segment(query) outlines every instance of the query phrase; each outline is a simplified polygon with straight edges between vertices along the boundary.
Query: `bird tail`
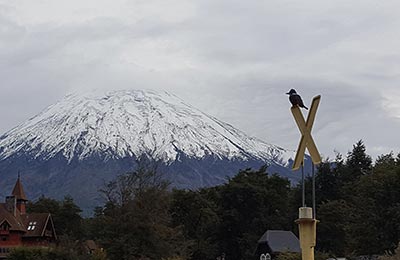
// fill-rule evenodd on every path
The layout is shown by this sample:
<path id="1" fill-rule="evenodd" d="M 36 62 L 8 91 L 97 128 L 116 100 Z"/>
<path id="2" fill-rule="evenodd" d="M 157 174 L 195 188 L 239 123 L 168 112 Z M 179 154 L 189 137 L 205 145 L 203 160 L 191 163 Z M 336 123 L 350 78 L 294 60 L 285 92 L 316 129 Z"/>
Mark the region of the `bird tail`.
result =
<path id="1" fill-rule="evenodd" d="M 308 109 L 308 107 L 304 106 L 303 106 L 307 111 Z"/>

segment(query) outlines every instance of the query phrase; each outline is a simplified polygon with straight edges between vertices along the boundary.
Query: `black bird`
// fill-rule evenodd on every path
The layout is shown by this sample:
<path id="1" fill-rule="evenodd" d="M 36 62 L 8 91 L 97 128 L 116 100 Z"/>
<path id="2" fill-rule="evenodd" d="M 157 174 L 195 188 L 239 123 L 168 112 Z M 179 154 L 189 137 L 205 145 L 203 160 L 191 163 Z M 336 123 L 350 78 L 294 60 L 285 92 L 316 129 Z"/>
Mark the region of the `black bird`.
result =
<path id="1" fill-rule="evenodd" d="M 298 106 L 307 110 L 309 109 L 304 105 L 304 104 L 300 96 L 301 95 L 298 95 L 294 89 L 292 89 L 287 93 L 289 96 L 289 100 L 293 106 Z"/>

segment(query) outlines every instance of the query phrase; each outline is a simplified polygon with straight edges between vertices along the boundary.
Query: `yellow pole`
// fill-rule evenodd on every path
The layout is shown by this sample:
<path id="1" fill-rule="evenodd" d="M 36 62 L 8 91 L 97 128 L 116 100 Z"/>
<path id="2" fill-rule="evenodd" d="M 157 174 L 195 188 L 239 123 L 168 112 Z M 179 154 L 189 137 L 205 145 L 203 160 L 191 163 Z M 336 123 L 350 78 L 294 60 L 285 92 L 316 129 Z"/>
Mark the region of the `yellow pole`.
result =
<path id="1" fill-rule="evenodd" d="M 316 225 L 318 221 L 312 217 L 313 212 L 312 208 L 308 207 L 300 207 L 299 210 L 299 219 L 295 221 L 299 226 L 300 246 L 302 254 L 302 260 L 314 260 L 314 248 L 316 244 Z"/>

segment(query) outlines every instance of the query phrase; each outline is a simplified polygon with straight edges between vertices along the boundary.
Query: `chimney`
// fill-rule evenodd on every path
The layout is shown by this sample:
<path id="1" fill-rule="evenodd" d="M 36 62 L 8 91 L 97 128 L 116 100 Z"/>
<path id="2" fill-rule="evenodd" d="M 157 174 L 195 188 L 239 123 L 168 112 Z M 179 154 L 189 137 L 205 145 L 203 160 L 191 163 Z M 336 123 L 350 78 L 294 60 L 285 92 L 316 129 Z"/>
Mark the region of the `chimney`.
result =
<path id="1" fill-rule="evenodd" d="M 6 204 L 5 202 L 6 210 L 8 211 L 15 216 L 16 216 L 17 202 L 17 200 L 15 196 L 7 196 L 6 199 Z"/>

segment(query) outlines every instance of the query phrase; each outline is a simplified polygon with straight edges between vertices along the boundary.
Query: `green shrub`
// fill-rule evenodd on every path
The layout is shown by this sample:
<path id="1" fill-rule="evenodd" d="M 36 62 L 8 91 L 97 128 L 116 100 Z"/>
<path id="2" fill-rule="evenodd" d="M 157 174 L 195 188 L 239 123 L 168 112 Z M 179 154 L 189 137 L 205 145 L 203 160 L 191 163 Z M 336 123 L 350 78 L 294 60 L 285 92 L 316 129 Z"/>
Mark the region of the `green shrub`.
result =
<path id="1" fill-rule="evenodd" d="M 298 253 L 284 252 L 286 253 L 281 253 L 277 255 L 276 260 L 301 260 L 301 255 L 302 254 Z"/>
<path id="2" fill-rule="evenodd" d="M 285 252 L 286 253 L 281 253 L 277 255 L 276 260 L 302 260 L 301 253 L 297 253 Z M 317 260 L 325 260 L 329 258 L 329 255 L 325 253 L 319 252 L 315 252 L 314 259 Z"/>
<path id="3" fill-rule="evenodd" d="M 19 248 L 13 249 L 8 257 L 9 260 L 73 260 L 72 258 L 68 256 L 68 254 L 62 251 L 53 249 L 51 248 L 24 248 L 23 247 Z"/>
<path id="4" fill-rule="evenodd" d="M 78 255 L 74 250 L 68 250 L 64 248 L 33 248 L 19 247 L 21 248 L 16 248 L 11 251 L 7 259 L 12 260 L 107 260 L 106 253 L 100 250 L 96 250 L 93 255 Z"/>

